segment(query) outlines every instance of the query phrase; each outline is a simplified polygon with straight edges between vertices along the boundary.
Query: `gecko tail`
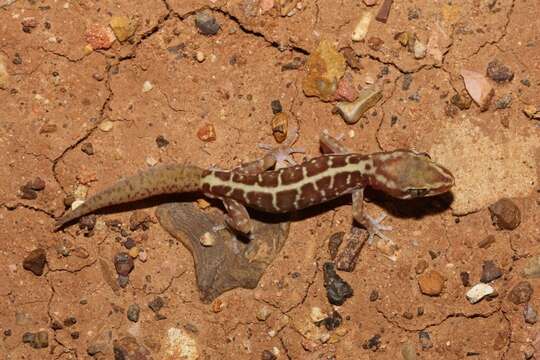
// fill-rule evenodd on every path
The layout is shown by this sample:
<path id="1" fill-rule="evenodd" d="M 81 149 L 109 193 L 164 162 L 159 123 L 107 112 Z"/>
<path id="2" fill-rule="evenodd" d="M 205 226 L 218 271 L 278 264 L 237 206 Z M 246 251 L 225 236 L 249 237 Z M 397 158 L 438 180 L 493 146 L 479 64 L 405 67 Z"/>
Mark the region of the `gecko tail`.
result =
<path id="1" fill-rule="evenodd" d="M 163 194 L 180 193 L 199 191 L 201 187 L 201 180 L 203 172 L 201 168 L 195 166 L 183 164 L 159 165 L 127 178 L 121 180 L 107 188 L 93 195 L 77 208 L 67 211 L 64 215 L 57 219 L 54 225 L 54 231 L 58 230 L 68 223 L 76 219 L 100 209 L 107 207 L 144 199 L 157 195 Z"/>

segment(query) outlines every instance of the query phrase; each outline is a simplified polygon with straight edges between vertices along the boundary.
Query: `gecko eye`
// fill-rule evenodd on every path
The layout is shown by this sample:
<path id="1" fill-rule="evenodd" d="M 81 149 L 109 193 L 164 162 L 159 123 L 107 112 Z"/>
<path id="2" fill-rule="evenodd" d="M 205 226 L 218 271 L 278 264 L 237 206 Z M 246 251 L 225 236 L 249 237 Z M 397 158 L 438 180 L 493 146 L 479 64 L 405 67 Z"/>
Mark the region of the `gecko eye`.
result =
<path id="1" fill-rule="evenodd" d="M 408 189 L 407 192 L 412 198 L 422 197 L 426 195 L 428 193 L 428 189 L 414 188 L 412 189 Z"/>

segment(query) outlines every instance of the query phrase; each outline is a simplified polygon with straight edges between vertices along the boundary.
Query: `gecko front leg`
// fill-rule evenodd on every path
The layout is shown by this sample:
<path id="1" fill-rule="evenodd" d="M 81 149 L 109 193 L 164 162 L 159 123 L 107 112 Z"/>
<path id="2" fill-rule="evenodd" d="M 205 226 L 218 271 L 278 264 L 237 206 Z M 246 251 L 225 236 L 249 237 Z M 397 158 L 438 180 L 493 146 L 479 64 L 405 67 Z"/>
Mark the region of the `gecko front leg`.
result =
<path id="1" fill-rule="evenodd" d="M 364 197 L 364 188 L 355 190 L 352 193 L 352 211 L 353 217 L 356 221 L 367 229 L 369 233 L 368 242 L 370 244 L 372 243 L 375 235 L 379 236 L 382 239 L 390 243 L 394 242 L 382 232 L 385 231 L 392 231 L 392 226 L 386 226 L 381 224 L 387 214 L 382 214 L 379 218 L 375 219 L 364 213 L 363 209 Z"/>

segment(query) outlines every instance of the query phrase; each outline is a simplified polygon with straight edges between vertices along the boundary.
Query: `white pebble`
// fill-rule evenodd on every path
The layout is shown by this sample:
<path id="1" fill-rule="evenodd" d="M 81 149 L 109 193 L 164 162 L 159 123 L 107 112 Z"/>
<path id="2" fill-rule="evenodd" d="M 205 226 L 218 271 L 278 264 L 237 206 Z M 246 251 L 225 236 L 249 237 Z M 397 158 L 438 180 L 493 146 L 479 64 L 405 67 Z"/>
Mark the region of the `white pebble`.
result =
<path id="1" fill-rule="evenodd" d="M 421 59 L 425 57 L 426 55 L 427 48 L 426 47 L 423 43 L 417 40 L 416 39 L 414 46 L 414 57 L 417 59 Z"/>
<path id="2" fill-rule="evenodd" d="M 144 92 L 148 92 L 153 89 L 154 85 L 153 87 L 153 84 L 149 81 L 148 80 L 143 83 L 142 91 Z"/>
<path id="3" fill-rule="evenodd" d="M 494 290 L 490 285 L 482 283 L 478 283 L 469 290 L 467 291 L 466 296 L 469 302 L 473 304 L 478 302 L 486 296 L 490 295 L 494 293 Z"/>
<path id="4" fill-rule="evenodd" d="M 112 130 L 113 126 L 114 125 L 112 121 L 108 120 L 104 120 L 106 121 L 102 121 L 99 125 L 99 129 L 105 132 Z"/>
<path id="5" fill-rule="evenodd" d="M 205 56 L 203 52 L 199 51 L 197 51 L 196 56 L 197 61 L 201 63 L 205 60 Z"/>
<path id="6" fill-rule="evenodd" d="M 364 12 L 358 23 L 356 25 L 354 30 L 352 34 L 352 40 L 356 42 L 361 41 L 365 38 L 368 31 L 368 28 L 370 24 L 373 17 L 372 13 L 370 12 Z"/>
<path id="7" fill-rule="evenodd" d="M 147 156 L 145 160 L 148 166 L 152 167 L 156 165 L 158 162 L 159 161 L 155 159 L 155 158 L 151 156 Z"/>
<path id="8" fill-rule="evenodd" d="M 315 323 L 323 320 L 328 316 L 322 312 L 321 308 L 317 307 L 312 307 L 311 310 L 310 314 L 311 320 Z"/>
<path id="9" fill-rule="evenodd" d="M 71 210 L 74 210 L 80 206 L 86 201 L 83 200 L 75 200 L 71 205 Z"/>

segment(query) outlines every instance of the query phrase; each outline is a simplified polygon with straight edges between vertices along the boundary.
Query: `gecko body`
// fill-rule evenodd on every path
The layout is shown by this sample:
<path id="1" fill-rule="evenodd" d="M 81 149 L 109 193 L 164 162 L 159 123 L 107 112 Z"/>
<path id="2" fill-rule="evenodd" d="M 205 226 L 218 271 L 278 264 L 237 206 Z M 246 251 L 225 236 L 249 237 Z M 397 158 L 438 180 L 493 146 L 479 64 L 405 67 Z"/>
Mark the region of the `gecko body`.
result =
<path id="1" fill-rule="evenodd" d="M 244 206 L 270 213 L 285 213 L 305 208 L 331 200 L 346 194 L 353 194 L 353 215 L 355 219 L 371 230 L 377 233 L 376 224 L 370 223 L 362 211 L 363 203 L 363 188 L 370 186 L 397 198 L 405 199 L 437 195 L 449 191 L 454 184 L 454 179 L 450 171 L 433 161 L 426 155 L 407 150 L 396 150 L 365 155 L 352 153 L 323 155 L 307 161 L 301 164 L 275 170 L 250 173 L 234 169 L 229 171 L 204 169 L 195 166 L 178 164 L 159 166 L 120 181 L 108 188 L 92 196 L 76 209 L 69 211 L 58 219 L 55 226 L 59 228 L 70 221 L 105 207 L 138 200 L 161 194 L 192 192 L 200 192 L 207 196 L 222 199 L 229 215 L 227 223 L 235 229 L 248 234 L 251 229 L 248 213 Z"/>

